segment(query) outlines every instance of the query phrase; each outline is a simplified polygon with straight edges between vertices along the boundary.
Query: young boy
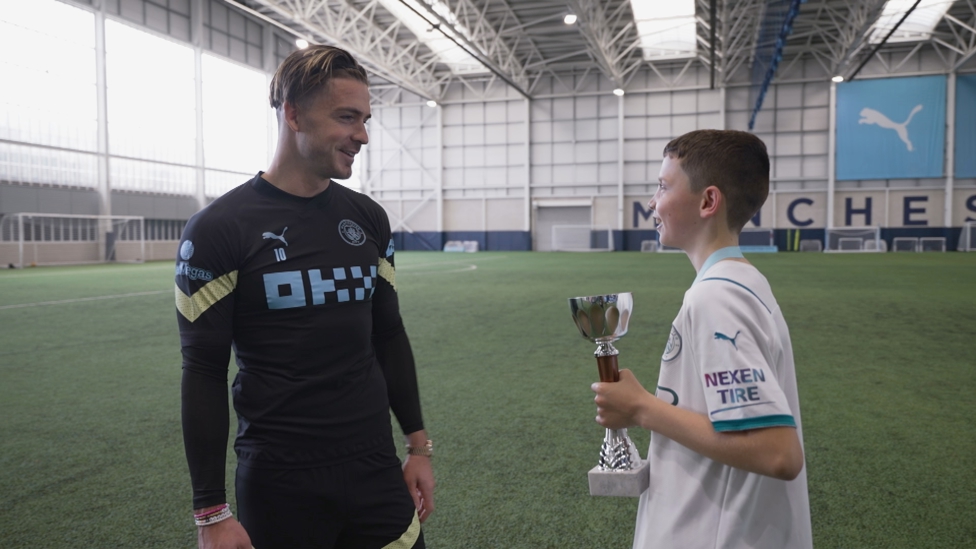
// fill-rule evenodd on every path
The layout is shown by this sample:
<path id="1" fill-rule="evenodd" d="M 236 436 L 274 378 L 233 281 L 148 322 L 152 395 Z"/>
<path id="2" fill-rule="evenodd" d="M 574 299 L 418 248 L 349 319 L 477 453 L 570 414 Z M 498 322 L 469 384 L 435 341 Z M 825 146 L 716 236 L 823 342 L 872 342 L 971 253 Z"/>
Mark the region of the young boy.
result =
<path id="1" fill-rule="evenodd" d="M 621 370 L 619 383 L 595 383 L 597 422 L 612 429 L 637 425 L 652 431 L 649 454 L 650 486 L 640 498 L 633 548 L 664 549 L 729 548 L 812 549 L 812 538 L 799 406 L 790 337 L 785 320 L 765 278 L 742 255 L 737 244 L 741 228 L 758 211 L 768 195 L 769 161 L 764 142 L 747 132 L 701 130 L 674 139 L 665 147 L 659 188 L 650 203 L 662 244 L 684 250 L 698 273 L 673 324 L 663 357 L 655 396 L 644 389 L 630 370 Z"/>

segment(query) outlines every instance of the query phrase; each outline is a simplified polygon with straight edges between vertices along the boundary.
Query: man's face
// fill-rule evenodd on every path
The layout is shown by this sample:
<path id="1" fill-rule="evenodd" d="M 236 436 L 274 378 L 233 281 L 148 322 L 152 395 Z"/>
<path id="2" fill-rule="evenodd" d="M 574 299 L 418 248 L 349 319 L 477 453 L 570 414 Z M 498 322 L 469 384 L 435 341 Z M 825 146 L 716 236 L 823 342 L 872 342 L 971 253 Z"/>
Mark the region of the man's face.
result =
<path id="1" fill-rule="evenodd" d="M 348 179 L 352 174 L 352 166 L 355 156 L 368 141 L 365 123 L 370 117 L 369 91 L 366 84 L 352 78 L 336 78 L 329 81 L 324 88 L 306 103 L 298 107 L 298 146 L 301 156 L 306 159 L 319 178 L 326 179 Z"/>
<path id="2" fill-rule="evenodd" d="M 698 232 L 696 228 L 703 221 L 699 214 L 701 198 L 700 193 L 692 193 L 689 178 L 682 168 L 678 160 L 665 155 L 659 175 L 659 188 L 648 204 L 654 211 L 653 215 L 660 237 L 660 242 L 666 246 L 684 249 Z"/>

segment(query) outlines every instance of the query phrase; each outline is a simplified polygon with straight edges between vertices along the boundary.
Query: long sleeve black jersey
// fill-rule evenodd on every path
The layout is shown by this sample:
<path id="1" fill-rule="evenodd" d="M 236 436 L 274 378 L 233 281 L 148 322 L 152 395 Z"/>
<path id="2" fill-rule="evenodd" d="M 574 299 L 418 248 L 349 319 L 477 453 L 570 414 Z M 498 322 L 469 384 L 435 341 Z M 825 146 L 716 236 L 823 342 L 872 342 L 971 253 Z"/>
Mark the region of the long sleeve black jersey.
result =
<path id="1" fill-rule="evenodd" d="M 233 403 L 239 420 L 235 448 L 239 461 L 253 467 L 285 468 L 321 465 L 355 458 L 392 442 L 389 413 L 391 406 L 405 434 L 423 429 L 413 359 L 398 310 L 391 232 L 386 212 L 370 198 L 334 183 L 315 198 L 293 197 L 258 176 L 219 198 L 190 219 L 183 233 L 176 266 L 176 300 L 183 357 L 183 431 L 196 508 L 224 502 L 224 466 L 228 426 L 227 373 L 232 346 L 239 370 L 232 385 Z"/>

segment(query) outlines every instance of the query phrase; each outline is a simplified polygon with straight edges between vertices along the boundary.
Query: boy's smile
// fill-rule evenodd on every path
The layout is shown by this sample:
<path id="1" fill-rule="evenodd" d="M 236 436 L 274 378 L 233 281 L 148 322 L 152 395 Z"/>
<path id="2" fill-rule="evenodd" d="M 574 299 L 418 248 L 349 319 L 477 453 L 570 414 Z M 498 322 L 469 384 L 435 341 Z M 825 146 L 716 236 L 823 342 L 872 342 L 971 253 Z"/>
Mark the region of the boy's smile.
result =
<path id="1" fill-rule="evenodd" d="M 661 244 L 686 250 L 688 237 L 694 237 L 696 226 L 702 222 L 699 212 L 700 198 L 699 193 L 692 193 L 690 180 L 680 165 L 680 160 L 665 155 L 659 175 L 659 188 L 648 204 L 655 222 Z"/>

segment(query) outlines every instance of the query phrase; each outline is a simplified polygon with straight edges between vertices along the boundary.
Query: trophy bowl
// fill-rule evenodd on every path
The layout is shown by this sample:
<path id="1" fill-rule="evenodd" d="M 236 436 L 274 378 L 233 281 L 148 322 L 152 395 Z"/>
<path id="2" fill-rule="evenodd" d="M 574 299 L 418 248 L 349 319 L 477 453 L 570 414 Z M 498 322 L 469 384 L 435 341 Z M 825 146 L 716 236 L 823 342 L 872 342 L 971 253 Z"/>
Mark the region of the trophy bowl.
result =
<path id="1" fill-rule="evenodd" d="M 569 306 L 575 322 L 582 336 L 596 343 L 609 343 L 618 339 L 627 333 L 629 321 L 633 307 L 633 298 L 632 293 L 625 293 L 569 298 Z"/>
<path id="2" fill-rule="evenodd" d="M 569 306 L 575 323 L 581 335 L 597 345 L 595 355 L 601 382 L 619 382 L 618 356 L 619 351 L 611 344 L 626 334 L 633 307 L 633 295 L 628 292 L 584 297 L 569 298 Z M 625 429 L 606 429 L 598 465 L 588 473 L 590 494 L 600 496 L 638 496 L 646 490 L 649 483 L 648 462 L 641 459 Z"/>

